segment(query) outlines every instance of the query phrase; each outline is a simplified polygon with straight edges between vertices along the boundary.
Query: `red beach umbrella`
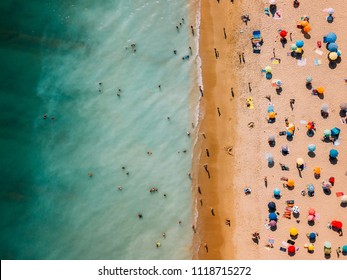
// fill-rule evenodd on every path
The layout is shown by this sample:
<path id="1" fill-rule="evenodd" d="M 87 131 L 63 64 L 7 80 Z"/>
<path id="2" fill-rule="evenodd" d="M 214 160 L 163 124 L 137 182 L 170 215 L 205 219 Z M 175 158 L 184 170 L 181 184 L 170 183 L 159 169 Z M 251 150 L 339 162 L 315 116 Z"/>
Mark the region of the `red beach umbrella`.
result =
<path id="1" fill-rule="evenodd" d="M 314 221 L 315 220 L 315 216 L 313 215 L 309 215 L 308 217 L 308 221 Z"/>
<path id="2" fill-rule="evenodd" d="M 331 222 L 331 225 L 333 228 L 340 229 L 342 228 L 342 222 L 341 221 L 337 221 L 335 220 Z"/>
<path id="3" fill-rule="evenodd" d="M 288 34 L 286 30 L 281 30 L 280 33 L 279 33 L 282 38 L 285 38 L 287 35 Z"/>
<path id="4" fill-rule="evenodd" d="M 291 245 L 290 245 L 288 248 L 288 253 L 291 254 L 295 253 L 295 249 L 296 251 L 295 246 Z"/>
<path id="5" fill-rule="evenodd" d="M 311 208 L 308 210 L 309 215 L 315 215 L 316 212 L 315 209 Z"/>

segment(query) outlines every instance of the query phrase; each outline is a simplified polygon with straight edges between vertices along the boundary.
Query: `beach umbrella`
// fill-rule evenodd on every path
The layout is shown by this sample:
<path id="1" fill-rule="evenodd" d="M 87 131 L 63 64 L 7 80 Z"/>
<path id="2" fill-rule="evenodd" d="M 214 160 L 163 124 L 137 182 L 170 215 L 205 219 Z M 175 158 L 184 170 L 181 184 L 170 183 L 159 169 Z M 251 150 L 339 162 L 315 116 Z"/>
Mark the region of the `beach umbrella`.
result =
<path id="1" fill-rule="evenodd" d="M 313 184 L 309 184 L 307 187 L 308 191 L 310 192 L 314 192 L 314 188 Z"/>
<path id="2" fill-rule="evenodd" d="M 297 49 L 297 46 L 294 44 L 291 45 L 291 50 L 294 51 Z"/>
<path id="3" fill-rule="evenodd" d="M 289 181 L 288 179 L 287 186 L 290 187 L 294 187 L 294 180 L 290 179 Z"/>
<path id="4" fill-rule="evenodd" d="M 266 66 L 265 69 L 266 73 L 271 73 L 272 72 L 272 68 L 270 66 Z"/>
<path id="5" fill-rule="evenodd" d="M 301 158 L 297 158 L 297 164 L 299 165 L 303 165 L 304 164 L 304 160 Z"/>
<path id="6" fill-rule="evenodd" d="M 276 188 L 275 188 L 273 192 L 274 192 L 274 196 L 279 196 L 280 194 L 280 189 Z"/>
<path id="7" fill-rule="evenodd" d="M 342 222 L 340 221 L 334 220 L 331 222 L 331 226 L 334 228 L 338 229 L 342 229 Z"/>
<path id="8" fill-rule="evenodd" d="M 342 55 L 342 51 L 340 50 L 339 51 L 338 49 L 337 54 L 339 57 Z"/>
<path id="9" fill-rule="evenodd" d="M 337 52 L 330 52 L 328 56 L 330 60 L 334 61 L 335 60 L 339 57 L 338 56 Z"/>
<path id="10" fill-rule="evenodd" d="M 319 87 L 318 86 L 317 91 L 319 94 L 323 94 L 324 92 L 324 87 Z"/>
<path id="11" fill-rule="evenodd" d="M 316 212 L 315 209 L 311 208 L 308 210 L 309 215 L 315 215 Z"/>
<path id="12" fill-rule="evenodd" d="M 274 159 L 271 153 L 267 153 L 265 154 L 265 158 L 266 158 L 268 162 L 273 162 L 274 160 Z"/>
<path id="13" fill-rule="evenodd" d="M 293 236 L 297 236 L 298 234 L 298 230 L 296 228 L 292 227 L 290 230 L 290 235 Z"/>
<path id="14" fill-rule="evenodd" d="M 268 113 L 273 112 L 274 112 L 274 105 L 271 103 L 269 103 L 268 108 Z"/>
<path id="15" fill-rule="evenodd" d="M 308 76 L 306 79 L 307 84 L 308 83 L 311 83 L 313 79 L 312 77 Z"/>
<path id="16" fill-rule="evenodd" d="M 333 8 L 330 8 L 326 9 L 326 11 L 327 13 L 332 15 L 333 13 L 334 15 L 334 9 Z"/>
<path id="17" fill-rule="evenodd" d="M 341 103 L 340 105 L 340 109 L 342 110 L 345 110 L 346 112 L 347 108 L 347 103 L 343 102 L 345 103 Z"/>
<path id="18" fill-rule="evenodd" d="M 319 167 L 314 167 L 314 174 L 320 175 L 321 172 L 321 168 Z"/>
<path id="19" fill-rule="evenodd" d="M 296 45 L 298 48 L 302 48 L 304 46 L 304 42 L 302 40 L 298 40 L 297 42 L 296 40 Z"/>
<path id="20" fill-rule="evenodd" d="M 344 245 L 342 248 L 342 253 L 345 254 L 347 253 L 347 245 Z"/>
<path id="21" fill-rule="evenodd" d="M 316 237 L 316 233 L 312 232 L 309 234 L 309 239 L 315 239 Z"/>
<path id="22" fill-rule="evenodd" d="M 330 137 L 331 133 L 331 130 L 329 129 L 325 129 L 324 132 L 323 131 L 325 137 Z"/>
<path id="23" fill-rule="evenodd" d="M 294 214 L 298 214 L 300 211 L 299 207 L 298 206 L 294 206 L 292 210 L 292 211 Z"/>
<path id="24" fill-rule="evenodd" d="M 332 52 L 337 52 L 338 50 L 338 45 L 335 43 L 329 43 L 328 46 L 328 50 Z"/>
<path id="25" fill-rule="evenodd" d="M 331 189 L 332 185 L 330 182 L 327 182 L 323 181 L 322 188 L 326 190 Z"/>
<path id="26" fill-rule="evenodd" d="M 321 109 L 322 111 L 327 113 L 329 109 L 329 105 L 327 104 L 322 104 Z"/>
<path id="27" fill-rule="evenodd" d="M 274 142 L 275 140 L 275 135 L 271 135 L 273 134 L 269 135 L 268 140 L 268 142 Z"/>
<path id="28" fill-rule="evenodd" d="M 268 203 L 268 206 L 269 210 L 275 211 L 276 210 L 276 206 L 275 202 L 272 202 L 272 201 Z"/>
<path id="29" fill-rule="evenodd" d="M 281 30 L 279 34 L 282 38 L 285 38 L 287 35 L 288 34 L 286 30 Z"/>
<path id="30" fill-rule="evenodd" d="M 283 154 L 284 153 L 285 154 L 289 152 L 289 149 L 287 145 L 283 145 L 281 148 Z"/>
<path id="31" fill-rule="evenodd" d="M 269 4 L 271 5 L 275 5 L 276 4 L 276 0 L 269 0 Z"/>
<path id="32" fill-rule="evenodd" d="M 332 247 L 331 242 L 327 241 L 324 243 L 324 247 L 328 248 L 328 249 Z"/>
<path id="33" fill-rule="evenodd" d="M 347 195 L 343 195 L 342 197 L 341 195 L 341 202 L 343 203 L 347 203 Z"/>
<path id="34" fill-rule="evenodd" d="M 277 220 L 277 215 L 274 213 L 272 211 L 269 215 L 269 219 L 270 221 L 273 220 Z"/>
<path id="35" fill-rule="evenodd" d="M 308 122 L 306 126 L 308 129 L 309 130 L 313 130 L 315 127 L 315 125 L 313 121 L 309 121 L 311 122 Z"/>
<path id="36" fill-rule="evenodd" d="M 308 215 L 308 221 L 314 221 L 315 217 L 314 215 Z"/>
<path id="37" fill-rule="evenodd" d="M 275 83 L 277 86 L 281 86 L 282 84 L 281 80 L 277 80 Z"/>
<path id="38" fill-rule="evenodd" d="M 270 112 L 269 115 L 269 119 L 274 119 L 276 117 L 276 113 L 274 112 Z"/>
<path id="39" fill-rule="evenodd" d="M 300 22 L 301 27 L 305 27 L 309 25 L 308 21 L 304 20 Z"/>
<path id="40" fill-rule="evenodd" d="M 329 156 L 332 158 L 336 158 L 338 155 L 339 154 L 337 150 L 333 149 L 331 149 L 329 153 Z"/>
<path id="41" fill-rule="evenodd" d="M 336 42 L 337 38 L 336 34 L 332 32 L 329 32 L 326 36 L 326 40 L 328 43 L 332 43 Z"/>
<path id="42" fill-rule="evenodd" d="M 291 245 L 290 245 L 288 248 L 288 253 L 291 254 L 295 253 L 295 249 L 296 251 L 295 246 Z"/>
<path id="43" fill-rule="evenodd" d="M 311 29 L 311 26 L 310 25 L 306 25 L 303 29 L 303 30 L 305 33 L 309 33 Z"/>
<path id="44" fill-rule="evenodd" d="M 316 145 L 312 144 L 308 145 L 308 151 L 310 152 L 314 152 L 316 149 Z"/>
<path id="45" fill-rule="evenodd" d="M 331 129 L 331 136 L 338 136 L 340 133 L 340 129 L 336 127 L 335 127 Z"/>
<path id="46" fill-rule="evenodd" d="M 271 227 L 275 227 L 277 224 L 278 223 L 274 220 L 271 220 L 269 223 L 269 224 Z"/>
<path id="47" fill-rule="evenodd" d="M 312 252 L 313 250 L 314 252 L 314 245 L 313 244 L 309 244 L 308 249 L 308 251 Z"/>

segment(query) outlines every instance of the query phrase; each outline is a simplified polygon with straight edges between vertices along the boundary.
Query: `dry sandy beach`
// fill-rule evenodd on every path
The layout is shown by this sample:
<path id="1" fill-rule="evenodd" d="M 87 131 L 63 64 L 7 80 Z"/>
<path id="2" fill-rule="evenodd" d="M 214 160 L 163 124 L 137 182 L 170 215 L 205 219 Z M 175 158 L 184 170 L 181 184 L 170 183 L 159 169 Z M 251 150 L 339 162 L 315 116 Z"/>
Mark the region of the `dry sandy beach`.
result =
<path id="1" fill-rule="evenodd" d="M 193 188 L 199 215 L 194 236 L 194 259 L 325 259 L 323 247 L 326 240 L 332 243 L 331 259 L 347 259 L 344 255 L 337 256 L 336 249 L 340 246 L 347 245 L 347 233 L 342 236 L 326 226 L 333 220 L 342 221 L 344 230 L 347 223 L 347 208 L 340 205 L 340 199 L 335 192 L 347 192 L 345 183 L 347 167 L 347 125 L 341 122 L 340 104 L 347 101 L 345 79 L 347 75 L 347 69 L 344 59 L 347 19 L 347 6 L 343 0 L 329 0 L 316 2 L 300 1 L 300 6 L 294 9 L 292 1 L 278 0 L 276 6 L 282 17 L 278 19 L 265 15 L 264 8 L 269 7 L 268 1 L 228 0 L 201 0 L 200 45 L 200 56 L 202 61 L 203 95 L 201 99 L 198 144 L 195 148 L 193 167 Z M 322 38 L 329 32 L 336 32 L 339 48 L 342 52 L 340 64 L 329 64 L 328 52 Z M 298 40 L 304 40 L 303 55 L 307 65 L 299 66 L 297 59 L 289 55 L 290 46 Z M 298 228 L 299 234 L 295 240 L 296 254 L 291 256 L 279 249 L 290 239 L 289 231 L 291 227 Z M 321 141 L 324 129 L 341 128 L 338 146 Z M 277 205 L 278 221 L 276 230 L 267 229 L 269 211 L 267 205 L 272 200 Z M 253 30 L 260 30 L 264 42 L 260 54 L 253 54 L 251 40 Z M 291 215 L 291 219 L 283 217 L 287 200 L 294 200 L 294 204 L 300 208 L 300 216 L 296 218 Z M 306 37 L 296 25 L 305 14 L 309 17 L 312 29 Z M 292 141 L 287 140 L 285 136 L 280 136 L 278 132 L 286 130 L 285 117 L 296 127 Z M 313 95 L 306 85 L 307 76 L 313 77 L 312 88 L 325 87 L 324 98 Z M 270 96 L 277 116 L 274 123 L 267 123 L 269 100 L 264 96 Z M 335 177 L 335 183 L 329 196 L 322 191 L 321 182 Z M 310 254 L 304 246 L 310 244 L 306 233 L 317 232 L 314 252 Z M 282 187 L 281 176 L 294 180 L 296 186 L 292 190 Z M 314 208 L 318 214 L 314 226 L 307 222 L 309 208 Z M 309 138 L 304 122 L 314 121 L 316 128 L 315 134 Z M 310 182 L 315 188 L 315 195 L 311 197 L 300 194 Z M 328 24 L 324 10 L 330 7 L 335 8 L 334 21 Z M 337 164 L 329 162 L 329 151 L 334 148 L 339 151 Z M 288 30 L 287 43 L 282 46 L 278 32 L 283 29 Z M 304 158 L 305 168 L 300 175 L 296 167 L 296 158 Z M 272 79 L 267 80 L 261 70 L 267 66 L 272 66 Z M 320 111 L 323 104 L 329 104 L 329 117 L 323 118 Z M 282 92 L 277 92 L 271 80 L 282 80 Z M 269 168 L 265 153 L 271 153 L 274 158 L 274 166 Z M 315 156 L 308 156 L 308 144 L 316 144 Z M 271 148 L 267 140 L 270 134 L 275 135 L 275 146 Z M 279 199 L 275 199 L 272 192 L 279 187 L 283 196 Z M 321 168 L 321 177 L 315 179 L 313 169 L 317 166 Z M 280 152 L 283 145 L 289 146 L 289 154 L 285 156 Z M 254 232 L 259 232 L 260 238 L 258 244 L 251 239 Z M 250 19 L 247 25 L 240 19 L 243 14 L 248 14 Z M 247 100 L 253 97 L 254 109 L 247 108 Z M 273 248 L 265 247 L 269 237 L 274 240 Z M 279 64 L 271 64 L 274 55 L 281 60 Z M 279 162 L 289 167 L 289 171 L 282 171 Z M 244 188 L 251 188 L 251 194 L 245 195 Z M 239 62 L 239 56 L 244 53 L 245 62 Z M 295 99 L 294 107 L 290 108 L 290 99 Z M 320 60 L 322 64 L 315 66 L 314 60 Z M 317 41 L 322 41 L 321 49 L 317 47 Z M 267 176 L 267 187 L 263 181 Z M 225 223 L 229 218 L 230 226 Z M 250 128 L 249 123 L 255 124 Z"/>

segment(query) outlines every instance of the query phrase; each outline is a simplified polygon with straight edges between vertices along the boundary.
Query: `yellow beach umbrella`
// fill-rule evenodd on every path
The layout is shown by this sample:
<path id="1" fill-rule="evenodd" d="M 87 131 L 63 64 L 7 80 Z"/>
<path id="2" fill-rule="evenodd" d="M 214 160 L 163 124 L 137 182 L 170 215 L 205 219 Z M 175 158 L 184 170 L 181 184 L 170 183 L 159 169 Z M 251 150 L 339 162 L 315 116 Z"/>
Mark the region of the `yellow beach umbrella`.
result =
<path id="1" fill-rule="evenodd" d="M 338 58 L 338 54 L 335 52 L 330 52 L 328 57 L 329 57 L 330 60 L 336 60 Z"/>
<path id="2" fill-rule="evenodd" d="M 297 48 L 295 51 L 295 52 L 300 53 L 302 53 L 303 49 L 301 48 Z"/>
<path id="3" fill-rule="evenodd" d="M 309 244 L 308 249 L 307 247 L 308 251 L 312 252 L 313 250 L 314 252 L 314 245 L 313 244 Z"/>
<path id="4" fill-rule="evenodd" d="M 305 27 L 309 25 L 308 21 L 301 21 L 301 23 L 300 23 L 302 27 Z"/>
<path id="5" fill-rule="evenodd" d="M 270 66 L 266 66 L 265 69 L 266 73 L 271 73 L 272 72 L 272 68 Z"/>
<path id="6" fill-rule="evenodd" d="M 287 186 L 290 187 L 294 187 L 294 180 L 290 179 L 289 179 L 287 183 Z"/>
<path id="7" fill-rule="evenodd" d="M 304 160 L 301 158 L 297 158 L 297 164 L 299 165 L 303 165 L 304 164 Z"/>
<path id="8" fill-rule="evenodd" d="M 323 94 L 324 92 L 324 88 L 323 87 L 319 87 L 318 86 L 317 91 L 319 94 Z"/>
<path id="9" fill-rule="evenodd" d="M 297 236 L 298 234 L 298 230 L 297 229 L 293 227 L 293 228 L 290 229 L 290 235 L 293 236 Z"/>
<path id="10" fill-rule="evenodd" d="M 276 113 L 274 112 L 270 112 L 269 114 L 269 118 L 272 119 L 274 119 L 276 117 Z"/>

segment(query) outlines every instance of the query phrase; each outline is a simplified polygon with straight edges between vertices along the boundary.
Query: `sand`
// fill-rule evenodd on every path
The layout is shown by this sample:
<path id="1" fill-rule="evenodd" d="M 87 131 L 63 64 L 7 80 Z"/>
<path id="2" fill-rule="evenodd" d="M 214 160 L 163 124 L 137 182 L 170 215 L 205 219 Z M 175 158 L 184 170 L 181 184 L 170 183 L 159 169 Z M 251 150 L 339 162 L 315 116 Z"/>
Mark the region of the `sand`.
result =
<path id="1" fill-rule="evenodd" d="M 323 245 L 326 240 L 332 243 L 331 259 L 338 259 L 336 248 L 347 243 L 347 239 L 327 227 L 328 223 L 336 219 L 347 225 L 346 207 L 342 207 L 335 193 L 339 191 L 347 193 L 345 184 L 347 167 L 347 125 L 340 122 L 340 103 L 347 102 L 345 81 L 347 70 L 343 54 L 341 63 L 329 67 L 326 46 L 322 43 L 322 56 L 315 52 L 316 42 L 329 32 L 334 31 L 338 37 L 337 41 L 343 53 L 347 35 L 344 31 L 347 20 L 347 9 L 342 0 L 330 0 L 312 3 L 301 1 L 299 8 L 294 8 L 291 1 L 277 0 L 277 8 L 283 10 L 282 19 L 277 20 L 264 14 L 264 8 L 269 6 L 267 1 L 236 1 L 219 0 L 221 2 L 201 0 L 200 55 L 202 60 L 203 92 L 200 105 L 201 109 L 198 140 L 194 153 L 193 170 L 193 187 L 199 215 L 193 242 L 195 247 L 193 259 L 324 259 Z M 341 128 L 340 145 L 335 147 L 339 152 L 337 165 L 330 163 L 328 155 L 334 144 L 321 142 L 324 129 L 336 127 Z M 293 257 L 279 250 L 283 241 L 288 241 L 290 227 L 296 227 L 300 233 L 294 243 L 298 250 Z M 306 66 L 298 66 L 295 58 L 287 56 L 291 44 L 302 39 L 305 43 L 303 56 L 306 60 Z M 279 214 L 278 228 L 274 231 L 266 229 L 269 201 L 275 201 Z M 253 31 L 260 29 L 264 42 L 260 54 L 253 54 L 250 39 Z M 272 67 L 273 78 L 283 81 L 282 92 L 278 93 L 260 70 L 268 65 Z M 300 209 L 300 217 L 289 219 L 282 217 L 286 206 L 286 200 L 293 200 Z M 295 26 L 303 15 L 308 15 L 312 28 L 308 39 Z M 278 132 L 285 130 L 285 117 L 297 127 L 292 141 L 288 141 L 285 136 L 279 136 Z M 270 124 L 266 121 L 268 101 L 265 95 L 270 95 L 277 114 L 276 123 Z M 312 88 L 325 87 L 324 99 L 315 96 L 307 89 L 305 80 L 307 76 L 313 77 Z M 308 253 L 304 246 L 310 242 L 305 235 L 310 232 L 318 232 L 314 253 Z M 330 195 L 323 194 L 321 182 L 335 176 L 335 184 Z M 282 48 L 278 32 L 282 28 L 292 33 L 292 43 L 288 37 L 288 43 Z M 306 126 L 299 121 L 315 121 L 316 131 L 314 137 L 308 137 Z M 320 214 L 314 225 L 309 225 L 307 221 L 308 211 L 312 207 Z M 328 23 L 323 9 L 332 7 L 336 10 L 334 23 Z M 314 197 L 302 196 L 301 192 L 310 183 L 314 184 L 316 191 Z M 282 187 L 281 176 L 295 180 L 295 188 L 291 190 Z M 300 157 L 305 160 L 306 167 L 300 178 L 295 159 Z M 329 117 L 325 119 L 320 114 L 321 104 L 329 104 Z M 307 152 L 307 145 L 312 143 L 317 146 L 315 157 L 310 157 Z M 269 168 L 265 156 L 266 152 L 271 152 L 275 160 L 274 166 Z M 321 177 L 317 180 L 312 172 L 315 165 L 322 168 Z M 270 147 L 267 141 L 270 134 L 276 135 L 276 146 Z M 280 188 L 283 196 L 277 200 L 273 197 L 273 188 Z M 239 19 L 243 13 L 249 14 L 251 21 L 246 25 Z M 251 236 L 254 231 L 259 231 L 261 237 L 258 244 L 253 241 Z M 245 100 L 249 97 L 254 98 L 254 109 L 247 108 Z M 264 247 L 269 236 L 275 240 L 274 248 Z M 288 156 L 282 156 L 281 145 L 288 145 L 290 152 Z M 276 65 L 271 64 L 274 50 L 281 63 Z M 282 171 L 279 162 L 291 167 L 289 171 Z M 244 51 L 245 63 L 239 63 L 239 55 Z M 250 195 L 243 194 L 247 186 L 253 190 Z M 313 59 L 321 59 L 321 65 L 315 67 Z M 295 99 L 293 111 L 289 105 L 289 99 Z M 206 163 L 211 176 L 210 180 L 204 167 Z M 219 58 L 215 58 L 214 47 L 219 51 Z M 225 219 L 231 219 L 231 226 L 225 225 Z M 268 187 L 264 186 L 264 175 L 268 180 Z M 249 122 L 255 123 L 253 129 L 248 126 Z M 223 28 L 226 29 L 227 39 L 224 38 Z M 235 97 L 230 95 L 233 86 Z M 210 156 L 205 155 L 208 148 Z M 217 114 L 220 107 L 221 117 Z M 197 193 L 200 185 L 201 194 Z M 211 206 L 215 215 L 211 214 Z"/>

